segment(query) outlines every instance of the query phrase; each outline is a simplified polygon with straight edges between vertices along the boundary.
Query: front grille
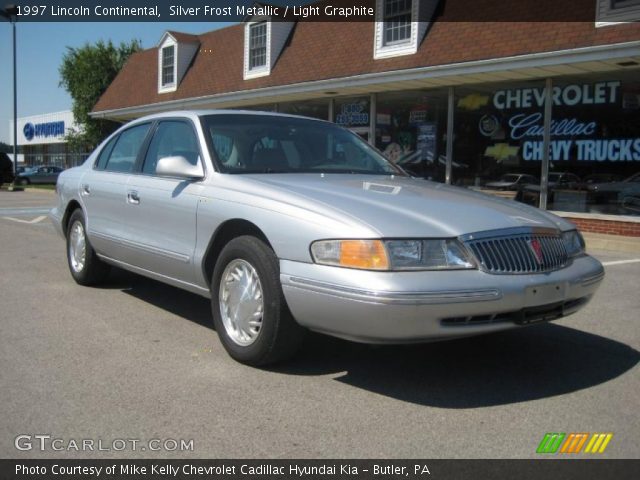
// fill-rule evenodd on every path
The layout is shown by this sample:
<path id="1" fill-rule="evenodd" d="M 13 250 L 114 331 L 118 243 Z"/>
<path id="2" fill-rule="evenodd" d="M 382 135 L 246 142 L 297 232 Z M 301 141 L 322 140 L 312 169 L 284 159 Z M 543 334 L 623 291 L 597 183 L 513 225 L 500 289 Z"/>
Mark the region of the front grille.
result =
<path id="1" fill-rule="evenodd" d="M 532 230 L 527 232 L 511 233 L 506 232 L 499 235 L 477 238 L 472 235 L 464 242 L 481 265 L 481 268 L 489 273 L 504 274 L 538 273 L 556 270 L 564 267 L 568 262 L 569 258 L 564 244 L 559 234 L 553 231 L 538 231 Z"/>

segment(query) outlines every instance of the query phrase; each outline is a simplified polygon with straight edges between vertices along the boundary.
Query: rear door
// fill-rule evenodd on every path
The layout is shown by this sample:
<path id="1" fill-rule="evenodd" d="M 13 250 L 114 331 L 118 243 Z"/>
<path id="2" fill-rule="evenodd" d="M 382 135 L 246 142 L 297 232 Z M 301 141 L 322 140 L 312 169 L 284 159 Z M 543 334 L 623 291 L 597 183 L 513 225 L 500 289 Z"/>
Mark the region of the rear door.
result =
<path id="1" fill-rule="evenodd" d="M 86 213 L 87 231 L 92 244 L 96 251 L 101 254 L 120 261 L 126 261 L 130 255 L 130 251 L 128 247 L 130 234 L 126 230 L 122 218 L 127 206 L 127 183 L 134 169 L 150 129 L 151 123 L 146 123 L 133 126 L 123 131 L 108 142 L 102 150 L 94 167 L 83 176 L 80 187 L 80 195 L 83 201 Z"/>

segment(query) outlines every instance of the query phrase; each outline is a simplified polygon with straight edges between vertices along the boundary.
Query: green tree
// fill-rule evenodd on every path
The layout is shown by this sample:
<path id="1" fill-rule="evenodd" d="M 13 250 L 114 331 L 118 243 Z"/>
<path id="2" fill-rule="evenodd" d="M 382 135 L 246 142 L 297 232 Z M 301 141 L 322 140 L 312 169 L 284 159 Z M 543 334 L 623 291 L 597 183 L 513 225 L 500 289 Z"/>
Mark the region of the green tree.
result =
<path id="1" fill-rule="evenodd" d="M 73 101 L 72 109 L 75 121 L 79 128 L 68 133 L 66 138 L 72 150 L 79 151 L 88 151 L 94 148 L 120 125 L 113 121 L 90 118 L 89 114 L 100 97 L 111 83 L 130 56 L 141 49 L 140 40 L 133 40 L 128 43 L 122 42 L 119 46 L 115 46 L 111 41 L 106 42 L 100 41 L 94 44 L 86 44 L 79 48 L 68 47 L 59 70 L 61 77 L 60 85 L 68 91 Z"/>
<path id="2" fill-rule="evenodd" d="M 3 142 L 0 142 L 0 152 L 9 153 L 9 152 L 13 152 L 13 146 L 11 146 Z"/>

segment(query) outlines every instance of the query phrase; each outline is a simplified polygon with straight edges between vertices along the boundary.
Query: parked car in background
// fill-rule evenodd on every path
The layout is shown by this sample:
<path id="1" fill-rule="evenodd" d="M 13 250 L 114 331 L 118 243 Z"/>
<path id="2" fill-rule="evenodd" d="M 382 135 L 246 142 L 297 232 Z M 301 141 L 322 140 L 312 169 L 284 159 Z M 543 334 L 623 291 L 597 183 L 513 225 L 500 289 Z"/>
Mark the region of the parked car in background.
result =
<path id="1" fill-rule="evenodd" d="M 591 184 L 587 187 L 589 194 L 590 202 L 596 205 L 602 205 L 607 208 L 606 212 L 622 214 L 640 214 L 640 172 L 639 172 L 621 181 Z"/>
<path id="2" fill-rule="evenodd" d="M 5 183 L 9 184 L 9 183 L 13 182 L 14 177 L 13 170 L 13 162 L 6 153 L 0 151 L 0 186 Z"/>
<path id="3" fill-rule="evenodd" d="M 70 276 L 82 286 L 101 282 L 112 264 L 211 299 L 214 327 L 228 353 L 238 361 L 260 366 L 286 358 L 296 351 L 307 329 L 355 341 L 371 343 L 406 343 L 440 340 L 492 332 L 558 319 L 579 310 L 593 297 L 605 273 L 601 264 L 585 253 L 583 239 L 573 224 L 547 212 L 477 192 L 408 176 L 357 135 L 330 122 L 279 114 L 231 111 L 168 112 L 138 119 L 118 129 L 82 165 L 60 173 L 57 186 L 58 202 L 49 217 L 65 241 Z"/>
<path id="4" fill-rule="evenodd" d="M 33 167 L 29 166 L 25 166 L 23 165 L 17 167 L 17 174 L 24 173 L 31 171 Z"/>
<path id="5" fill-rule="evenodd" d="M 622 176 L 618 174 L 604 173 L 599 173 L 593 174 L 587 176 L 583 178 L 583 183 L 586 189 L 588 185 L 604 183 L 618 182 L 623 180 Z"/>
<path id="6" fill-rule="evenodd" d="M 524 185 L 531 184 L 535 184 L 540 183 L 538 179 L 532 175 L 516 173 L 503 174 L 498 181 L 492 181 L 485 184 L 486 188 L 498 190 L 520 190 Z"/>
<path id="7" fill-rule="evenodd" d="M 580 190 L 582 185 L 581 179 L 575 174 L 568 172 L 550 172 L 548 176 L 548 187 L 547 200 L 550 205 L 555 201 L 555 192 L 559 190 Z M 540 183 L 525 185 L 522 190 L 522 201 L 530 205 L 538 205 L 541 189 Z"/>
<path id="8" fill-rule="evenodd" d="M 37 166 L 18 174 L 15 183 L 19 185 L 40 184 L 55 184 L 59 175 L 63 170 L 62 168 L 55 166 Z"/>

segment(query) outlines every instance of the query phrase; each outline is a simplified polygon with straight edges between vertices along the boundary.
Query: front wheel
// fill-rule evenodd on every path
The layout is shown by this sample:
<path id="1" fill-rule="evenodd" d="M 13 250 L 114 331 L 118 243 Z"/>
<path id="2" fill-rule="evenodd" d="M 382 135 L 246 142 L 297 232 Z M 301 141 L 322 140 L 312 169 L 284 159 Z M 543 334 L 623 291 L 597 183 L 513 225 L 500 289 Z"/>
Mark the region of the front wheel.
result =
<path id="1" fill-rule="evenodd" d="M 69 220 L 67 231 L 67 256 L 70 273 L 74 279 L 78 284 L 87 286 L 98 284 L 106 277 L 110 270 L 109 266 L 100 260 L 93 249 L 87 237 L 84 215 L 81 209 L 77 209 L 72 214 Z"/>
<path id="2" fill-rule="evenodd" d="M 212 308 L 214 324 L 223 345 L 232 358 L 243 363 L 255 366 L 262 366 L 287 359 L 295 353 L 302 341 L 305 331 L 293 318 L 286 304 L 279 279 L 279 262 L 274 252 L 263 241 L 251 236 L 243 236 L 230 241 L 221 252 L 214 269 L 211 288 Z"/>

